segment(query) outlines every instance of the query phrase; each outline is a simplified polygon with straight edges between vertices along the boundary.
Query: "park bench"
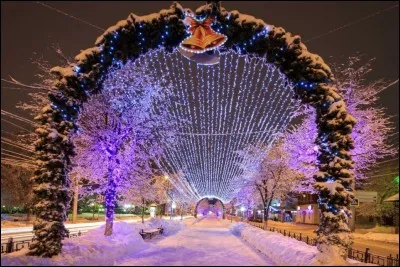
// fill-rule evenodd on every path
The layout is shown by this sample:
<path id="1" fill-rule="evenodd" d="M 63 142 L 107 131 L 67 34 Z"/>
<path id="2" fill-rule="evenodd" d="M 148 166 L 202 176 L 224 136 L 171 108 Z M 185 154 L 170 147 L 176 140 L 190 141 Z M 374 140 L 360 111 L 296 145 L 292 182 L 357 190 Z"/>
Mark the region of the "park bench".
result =
<path id="1" fill-rule="evenodd" d="M 154 236 L 160 234 L 162 234 L 164 229 L 163 229 L 161 225 L 159 228 L 152 229 L 148 229 L 146 230 L 142 229 L 140 232 L 140 236 L 141 235 L 143 239 L 150 239 Z"/>

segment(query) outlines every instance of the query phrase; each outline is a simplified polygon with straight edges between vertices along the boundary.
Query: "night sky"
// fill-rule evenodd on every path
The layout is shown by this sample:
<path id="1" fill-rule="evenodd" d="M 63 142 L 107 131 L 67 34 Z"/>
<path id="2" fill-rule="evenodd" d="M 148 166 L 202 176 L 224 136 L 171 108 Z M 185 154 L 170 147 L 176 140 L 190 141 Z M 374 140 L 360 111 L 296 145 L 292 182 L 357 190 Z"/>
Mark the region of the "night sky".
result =
<path id="1" fill-rule="evenodd" d="M 358 53 L 365 54 L 367 58 L 376 58 L 372 71 L 369 76 L 370 80 L 381 78 L 392 80 L 398 79 L 399 67 L 399 13 L 398 2 L 389 1 L 363 2 L 290 2 L 259 2 L 243 1 L 239 2 L 223 1 L 223 6 L 228 10 L 238 10 L 242 13 L 252 15 L 263 20 L 267 23 L 285 28 L 286 30 L 300 35 L 310 51 L 319 54 L 327 62 L 344 62 L 349 57 Z M 72 58 L 82 50 L 93 46 L 96 39 L 102 32 L 90 26 L 34 2 L 1 2 L 1 77 L 6 79 L 10 75 L 28 84 L 37 81 L 35 75 L 38 71 L 37 67 L 31 63 L 31 59 L 42 57 L 55 65 L 59 64 L 58 56 L 50 46 L 57 43 L 66 55 Z M 116 1 L 80 2 L 50 2 L 44 3 L 105 29 L 126 18 L 131 13 L 146 15 L 168 7 L 172 2 L 167 1 L 125 2 Z M 388 114 L 395 116 L 397 131 L 398 127 L 399 86 L 398 83 L 382 93 L 379 105 L 386 107 Z M 28 99 L 26 90 L 3 89 L 4 83 L 2 81 L 1 98 L 2 109 L 21 114 L 15 107 L 16 102 Z M 206 1 L 194 1 L 180 3 L 184 6 L 194 10 Z M 306 40 L 320 35 L 350 23 L 350 26 L 308 42 Z M 395 6 L 396 7 L 364 20 L 358 21 L 377 12 Z M 2 129 L 13 130 L 2 121 Z"/>

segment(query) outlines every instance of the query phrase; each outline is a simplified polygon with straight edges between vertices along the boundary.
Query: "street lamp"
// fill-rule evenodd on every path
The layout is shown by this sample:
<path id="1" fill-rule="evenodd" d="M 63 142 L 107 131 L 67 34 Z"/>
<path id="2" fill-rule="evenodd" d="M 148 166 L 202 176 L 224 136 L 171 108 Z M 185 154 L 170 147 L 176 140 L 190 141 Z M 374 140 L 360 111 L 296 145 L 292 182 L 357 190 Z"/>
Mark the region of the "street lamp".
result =
<path id="1" fill-rule="evenodd" d="M 240 209 L 242 212 L 242 221 L 244 217 L 244 215 L 245 207 L 242 206 Z"/>

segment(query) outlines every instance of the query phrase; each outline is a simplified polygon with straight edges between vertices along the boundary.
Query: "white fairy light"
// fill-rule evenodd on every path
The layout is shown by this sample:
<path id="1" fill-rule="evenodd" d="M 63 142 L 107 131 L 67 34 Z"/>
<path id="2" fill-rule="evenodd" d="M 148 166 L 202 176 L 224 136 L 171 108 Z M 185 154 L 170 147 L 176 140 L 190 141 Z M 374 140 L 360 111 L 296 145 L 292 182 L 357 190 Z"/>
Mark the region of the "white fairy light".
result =
<path id="1" fill-rule="evenodd" d="M 242 173 L 238 165 L 242 159 L 235 152 L 243 149 L 250 144 L 262 142 L 268 145 L 272 144 L 278 134 L 284 130 L 290 121 L 296 107 L 291 100 L 294 94 L 292 84 L 288 82 L 286 77 L 273 65 L 266 63 L 265 59 L 247 59 L 232 51 L 220 55 L 221 59 L 219 64 L 208 66 L 200 65 L 188 60 L 178 52 L 166 53 L 161 48 L 140 56 L 133 64 L 147 69 L 170 84 L 173 89 L 171 110 L 173 117 L 178 119 L 180 126 L 178 140 L 174 147 L 167 148 L 163 157 L 160 161 L 160 165 L 166 176 L 171 177 L 178 174 L 182 177 L 174 186 L 192 198 L 201 198 L 205 196 L 213 196 L 227 202 L 237 190 Z"/>

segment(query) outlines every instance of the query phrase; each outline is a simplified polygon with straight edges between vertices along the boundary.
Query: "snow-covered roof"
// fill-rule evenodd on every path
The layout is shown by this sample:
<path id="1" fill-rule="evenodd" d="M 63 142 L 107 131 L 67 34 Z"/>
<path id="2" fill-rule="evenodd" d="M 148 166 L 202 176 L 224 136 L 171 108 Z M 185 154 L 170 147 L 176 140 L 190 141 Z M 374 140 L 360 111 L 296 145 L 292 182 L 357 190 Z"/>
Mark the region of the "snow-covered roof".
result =
<path id="1" fill-rule="evenodd" d="M 385 199 L 384 202 L 394 202 L 399 201 L 399 193 L 398 193 L 394 195 L 389 197 L 390 198 Z"/>

